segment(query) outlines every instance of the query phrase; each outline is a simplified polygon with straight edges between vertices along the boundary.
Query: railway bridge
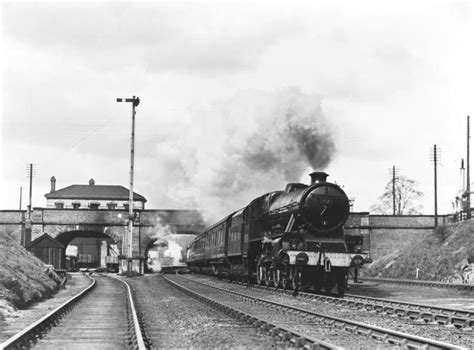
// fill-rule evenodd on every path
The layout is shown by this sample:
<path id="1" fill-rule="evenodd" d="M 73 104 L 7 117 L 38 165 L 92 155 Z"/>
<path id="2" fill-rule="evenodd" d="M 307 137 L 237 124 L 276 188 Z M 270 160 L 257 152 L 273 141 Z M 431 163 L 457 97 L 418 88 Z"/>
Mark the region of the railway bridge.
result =
<path id="1" fill-rule="evenodd" d="M 73 239 L 80 237 L 111 239 L 118 248 L 118 252 L 122 252 L 122 247 L 128 247 L 128 211 L 117 209 L 112 210 L 37 208 L 33 208 L 30 215 L 24 210 L 0 210 L 0 229 L 12 235 L 24 246 L 28 247 L 31 243 L 45 235 L 54 239 L 66 248 Z M 200 214 L 195 210 L 134 210 L 135 215 L 133 231 L 132 254 L 134 259 L 145 259 L 147 251 L 154 242 L 161 239 L 170 234 L 196 234 L 204 229 L 204 223 Z"/>

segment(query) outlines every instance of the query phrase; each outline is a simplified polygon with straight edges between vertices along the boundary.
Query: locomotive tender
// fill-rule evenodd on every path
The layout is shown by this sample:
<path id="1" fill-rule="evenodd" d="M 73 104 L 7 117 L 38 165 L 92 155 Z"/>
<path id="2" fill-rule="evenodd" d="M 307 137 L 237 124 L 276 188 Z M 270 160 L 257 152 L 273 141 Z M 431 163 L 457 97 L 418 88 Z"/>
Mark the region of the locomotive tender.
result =
<path id="1" fill-rule="evenodd" d="M 317 291 L 324 289 L 329 292 L 336 286 L 338 294 L 342 296 L 347 286 L 348 267 L 360 267 L 370 259 L 367 253 L 362 252 L 361 242 L 356 243 L 345 236 L 343 226 L 349 215 L 350 207 L 348 197 L 337 184 L 326 182 L 328 174 L 314 171 L 311 175 L 311 184 L 289 183 L 284 190 L 267 193 L 255 199 L 247 206 L 229 215 L 208 228 L 194 239 L 187 248 L 187 263 L 190 269 L 195 272 L 248 280 L 255 280 L 259 284 L 296 290 L 312 286 Z"/>

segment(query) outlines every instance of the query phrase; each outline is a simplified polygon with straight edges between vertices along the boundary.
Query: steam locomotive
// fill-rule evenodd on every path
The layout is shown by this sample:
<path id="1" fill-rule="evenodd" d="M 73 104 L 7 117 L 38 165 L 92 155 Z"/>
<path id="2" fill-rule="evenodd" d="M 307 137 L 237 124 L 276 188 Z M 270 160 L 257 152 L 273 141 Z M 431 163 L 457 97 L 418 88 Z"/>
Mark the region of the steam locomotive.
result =
<path id="1" fill-rule="evenodd" d="M 192 271 L 196 272 L 241 279 L 279 288 L 293 289 L 296 294 L 298 290 L 312 287 L 317 291 L 324 290 L 329 293 L 336 287 L 338 295 L 343 296 L 347 286 L 348 268 L 353 267 L 360 267 L 371 258 L 362 251 L 361 241 L 356 243 L 344 234 L 343 226 L 349 215 L 350 207 L 348 197 L 338 185 L 326 181 L 328 174 L 314 171 L 311 175 L 311 184 L 289 183 L 284 190 L 267 193 L 255 199 L 245 207 L 227 216 L 198 235 L 187 247 L 187 264 Z"/>

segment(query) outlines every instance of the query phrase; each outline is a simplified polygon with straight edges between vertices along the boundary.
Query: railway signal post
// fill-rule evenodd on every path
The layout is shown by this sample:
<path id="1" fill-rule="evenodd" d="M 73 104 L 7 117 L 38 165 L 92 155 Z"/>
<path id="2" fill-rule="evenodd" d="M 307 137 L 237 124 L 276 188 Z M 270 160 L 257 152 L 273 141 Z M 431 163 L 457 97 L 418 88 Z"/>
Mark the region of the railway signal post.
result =
<path id="1" fill-rule="evenodd" d="M 139 105 L 140 101 L 139 97 L 133 96 L 133 98 L 117 98 L 117 102 L 121 102 L 132 103 L 132 125 L 131 136 L 130 159 L 130 179 L 129 202 L 128 228 L 127 251 L 127 270 L 127 275 L 130 276 L 135 272 L 141 274 L 142 272 L 142 260 L 138 257 L 138 271 L 134 271 L 133 256 L 133 222 L 134 218 L 133 207 L 133 192 L 134 170 L 134 153 L 135 131 L 135 118 L 136 112 L 135 108 Z M 124 271 L 123 260 L 120 264 L 121 271 Z M 122 252 L 125 253 L 125 247 L 123 244 L 122 248 Z M 125 238 L 123 242 L 125 244 Z"/>

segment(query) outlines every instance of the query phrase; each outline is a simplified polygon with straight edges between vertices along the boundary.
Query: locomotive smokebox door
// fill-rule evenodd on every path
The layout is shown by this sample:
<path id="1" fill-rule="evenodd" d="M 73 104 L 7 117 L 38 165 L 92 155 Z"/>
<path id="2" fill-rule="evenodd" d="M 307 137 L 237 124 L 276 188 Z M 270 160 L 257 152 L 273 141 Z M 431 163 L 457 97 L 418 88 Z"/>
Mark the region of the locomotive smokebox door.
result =
<path id="1" fill-rule="evenodd" d="M 324 232 L 334 230 L 342 226 L 348 218 L 349 212 L 349 202 L 345 193 L 336 185 L 329 183 L 322 183 L 319 185 L 313 185 L 314 187 L 304 195 L 301 202 L 303 209 L 303 218 L 317 230 Z"/>

